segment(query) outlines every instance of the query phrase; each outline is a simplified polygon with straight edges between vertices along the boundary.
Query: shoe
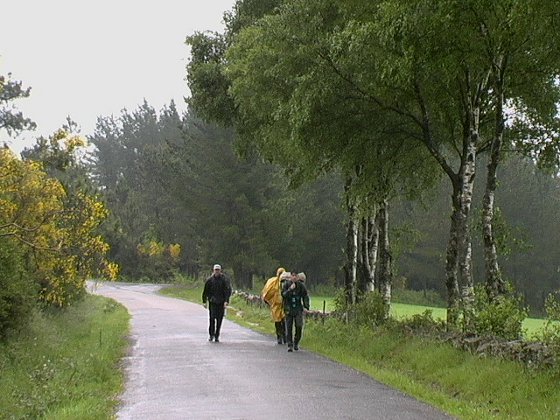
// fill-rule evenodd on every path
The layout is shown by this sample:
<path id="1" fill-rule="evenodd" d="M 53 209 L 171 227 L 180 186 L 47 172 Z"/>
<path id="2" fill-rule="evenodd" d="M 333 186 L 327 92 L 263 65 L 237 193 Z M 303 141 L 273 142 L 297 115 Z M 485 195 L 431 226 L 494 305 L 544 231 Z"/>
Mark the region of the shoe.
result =
<path id="1" fill-rule="evenodd" d="M 299 349 L 298 345 L 294 345 L 294 350 L 296 351 L 300 350 Z"/>
<path id="2" fill-rule="evenodd" d="M 214 341 L 217 343 L 219 343 L 219 341 L 218 337 L 215 337 Z"/>
<path id="3" fill-rule="evenodd" d="M 290 352 L 293 352 L 293 348 L 291 346 L 287 348 L 289 349 L 286 351 Z"/>
<path id="4" fill-rule="evenodd" d="M 277 342 L 277 344 L 282 345 L 283 343 L 282 339 L 278 339 Z"/>
<path id="5" fill-rule="evenodd" d="M 214 338 L 213 336 L 210 336 L 208 340 L 210 342 L 212 342 Z"/>

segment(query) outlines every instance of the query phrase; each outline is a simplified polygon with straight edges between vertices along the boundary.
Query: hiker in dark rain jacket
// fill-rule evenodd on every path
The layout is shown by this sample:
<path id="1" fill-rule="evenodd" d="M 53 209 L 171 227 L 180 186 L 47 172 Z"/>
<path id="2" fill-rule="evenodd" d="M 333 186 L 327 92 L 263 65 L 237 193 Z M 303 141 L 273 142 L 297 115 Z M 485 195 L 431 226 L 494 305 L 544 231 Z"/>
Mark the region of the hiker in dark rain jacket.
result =
<path id="1" fill-rule="evenodd" d="M 222 323 L 226 307 L 228 306 L 232 290 L 229 281 L 221 271 L 221 267 L 219 264 L 215 264 L 213 268 L 213 274 L 206 280 L 203 291 L 202 298 L 204 306 L 208 301 L 209 317 L 209 341 L 219 342 L 219 337 Z"/>
<path id="2" fill-rule="evenodd" d="M 294 272 L 289 280 L 284 283 L 282 291 L 282 295 L 284 306 L 287 341 L 288 343 L 288 351 L 299 350 L 299 343 L 302 337 L 303 323 L 303 317 L 304 309 L 309 310 L 310 305 L 308 293 L 303 281 L 298 281 L 298 275 Z M 295 326 L 295 337 L 293 334 L 294 324 Z"/>

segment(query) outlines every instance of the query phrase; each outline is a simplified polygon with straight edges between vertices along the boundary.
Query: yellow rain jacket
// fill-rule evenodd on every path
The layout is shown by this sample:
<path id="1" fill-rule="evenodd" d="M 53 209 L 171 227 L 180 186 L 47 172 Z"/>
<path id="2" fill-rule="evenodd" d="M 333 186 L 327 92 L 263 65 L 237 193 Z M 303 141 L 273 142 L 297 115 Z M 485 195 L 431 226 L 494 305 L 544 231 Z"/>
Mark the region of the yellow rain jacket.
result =
<path id="1" fill-rule="evenodd" d="M 262 291 L 262 298 L 265 302 L 269 304 L 271 310 L 271 314 L 274 322 L 279 322 L 283 320 L 285 316 L 283 308 L 282 298 L 281 291 L 281 275 L 285 272 L 285 268 L 278 268 L 276 277 L 268 279 Z"/>

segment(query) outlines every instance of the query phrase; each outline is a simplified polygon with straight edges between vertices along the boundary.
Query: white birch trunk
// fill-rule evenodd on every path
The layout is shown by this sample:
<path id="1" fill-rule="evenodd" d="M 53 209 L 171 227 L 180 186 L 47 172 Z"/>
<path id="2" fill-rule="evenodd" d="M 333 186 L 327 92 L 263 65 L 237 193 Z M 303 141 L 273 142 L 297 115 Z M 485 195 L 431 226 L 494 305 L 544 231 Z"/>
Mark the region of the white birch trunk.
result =
<path id="1" fill-rule="evenodd" d="M 379 236 L 380 240 L 379 247 L 379 277 L 378 281 L 379 285 L 379 289 L 382 299 L 384 307 L 384 315 L 385 319 L 389 318 L 391 301 L 392 281 L 392 256 L 390 251 L 389 232 L 389 219 L 388 204 L 387 200 L 384 200 L 379 210 L 378 217 Z"/>
<path id="2" fill-rule="evenodd" d="M 461 292 L 462 305 L 464 321 L 465 325 L 470 325 L 472 318 L 474 300 L 474 285 L 472 273 L 472 248 L 469 218 L 472 205 L 472 197 L 473 193 L 476 168 L 476 149 L 480 139 L 479 132 L 480 107 L 475 104 L 469 111 L 470 122 L 469 127 L 469 135 L 464 144 L 462 163 L 459 179 L 461 187 L 461 195 L 460 204 L 461 208 L 458 229 L 458 243 L 459 285 Z"/>
<path id="3" fill-rule="evenodd" d="M 358 285 L 358 291 L 360 295 L 364 295 L 374 290 L 375 272 L 376 259 L 372 259 L 372 248 L 378 246 L 372 242 L 376 236 L 377 227 L 370 216 L 361 219 L 359 235 L 359 256 L 360 268 L 357 281 Z"/>
<path id="4" fill-rule="evenodd" d="M 450 232 L 446 253 L 446 278 L 447 300 L 447 324 L 454 327 L 458 323 L 460 308 L 460 300 L 458 276 L 458 231 L 460 208 L 460 189 L 454 184 L 452 197 L 453 209 L 451 217 Z"/>
<path id="5" fill-rule="evenodd" d="M 377 268 L 378 253 L 379 243 L 379 230 L 378 226 L 376 222 L 376 217 L 374 216 L 368 218 L 368 224 L 370 227 L 370 237 L 368 251 L 368 258 L 370 262 L 370 274 L 371 278 L 369 291 L 375 291 L 375 282 L 376 280 L 375 275 Z"/>
<path id="6" fill-rule="evenodd" d="M 486 291 L 491 302 L 498 296 L 506 292 L 506 286 L 499 266 L 496 240 L 494 230 L 495 193 L 497 186 L 497 168 L 500 162 L 503 139 L 504 124 L 503 105 L 504 102 L 502 69 L 500 68 L 496 76 L 494 92 L 496 99 L 496 111 L 495 132 L 491 147 L 486 184 L 485 193 L 483 199 L 482 224 L 486 275 Z M 499 60 L 498 67 L 503 64 L 503 60 Z"/>
<path id="7" fill-rule="evenodd" d="M 487 91 L 488 74 L 477 82 L 474 81 L 468 69 L 465 69 L 464 79 L 460 81 L 463 91 L 462 97 L 465 114 L 463 124 L 464 132 L 462 142 L 462 149 L 457 151 L 460 158 L 460 165 L 457 172 L 453 170 L 446 157 L 440 150 L 438 144 L 434 141 L 429 110 L 424 99 L 421 87 L 418 83 L 414 85 L 422 115 L 423 141 L 436 160 L 451 180 L 453 185 L 452 202 L 452 212 L 449 238 L 446 256 L 446 284 L 448 295 L 447 321 L 449 327 L 457 326 L 461 307 L 468 314 L 472 305 L 474 294 L 472 271 L 472 255 L 469 220 L 474 182 L 477 147 L 480 139 L 479 130 L 480 109 L 483 98 Z"/>
<path id="8" fill-rule="evenodd" d="M 353 214 L 351 214 L 347 224 L 347 248 L 346 252 L 347 256 L 346 275 L 346 280 L 345 284 L 348 303 L 352 304 L 356 304 L 356 280 L 358 257 L 358 224 Z"/>
<path id="9" fill-rule="evenodd" d="M 348 193 L 351 182 L 351 178 L 348 178 L 345 185 L 346 195 L 347 220 L 346 239 L 346 253 L 345 276 L 345 289 L 346 299 L 348 304 L 356 304 L 356 278 L 358 259 L 358 222 L 356 219 L 356 205 L 350 198 Z"/>
<path id="10" fill-rule="evenodd" d="M 470 322 L 474 298 L 474 284 L 472 274 L 472 249 L 469 218 L 472 205 L 472 199 L 476 169 L 476 147 L 479 140 L 479 107 L 474 107 L 469 110 L 469 133 L 464 137 L 461 159 L 461 165 L 457 177 L 453 179 L 453 211 L 450 232 L 450 239 L 448 243 L 446 267 L 446 282 L 448 294 L 448 307 L 447 320 L 449 326 L 456 326 L 458 321 L 461 309 L 466 323 Z"/>

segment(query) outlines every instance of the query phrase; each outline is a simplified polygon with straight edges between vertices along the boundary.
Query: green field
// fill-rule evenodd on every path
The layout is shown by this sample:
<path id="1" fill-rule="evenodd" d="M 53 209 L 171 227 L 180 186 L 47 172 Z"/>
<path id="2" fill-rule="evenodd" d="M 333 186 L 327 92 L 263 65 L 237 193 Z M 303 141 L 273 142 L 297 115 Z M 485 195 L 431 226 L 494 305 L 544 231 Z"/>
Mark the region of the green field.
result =
<path id="1" fill-rule="evenodd" d="M 427 310 L 431 310 L 434 319 L 445 319 L 447 310 L 443 308 L 397 303 L 391 303 L 391 314 L 394 318 L 399 319 L 407 318 L 417 314 L 422 314 Z M 316 310 L 323 311 L 323 304 L 325 307 L 325 311 L 328 312 L 333 311 L 335 308 L 334 298 L 321 296 L 311 296 L 311 309 Z M 526 318 L 523 323 L 526 337 L 531 337 L 535 334 L 541 331 L 546 322 L 544 319 L 530 318 Z"/>

